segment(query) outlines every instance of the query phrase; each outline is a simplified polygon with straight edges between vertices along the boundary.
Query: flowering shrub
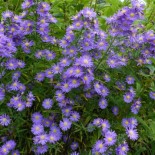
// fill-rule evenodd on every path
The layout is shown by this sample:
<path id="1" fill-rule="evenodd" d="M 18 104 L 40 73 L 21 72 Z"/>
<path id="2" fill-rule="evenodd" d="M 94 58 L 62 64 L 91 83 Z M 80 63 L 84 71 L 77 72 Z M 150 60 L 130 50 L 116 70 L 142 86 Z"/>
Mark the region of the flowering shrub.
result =
<path id="1" fill-rule="evenodd" d="M 133 0 L 131 7 L 124 7 L 111 17 L 106 19 L 108 27 L 106 33 L 101 29 L 95 11 L 90 8 L 85 8 L 72 17 L 72 23 L 67 28 L 63 38 L 58 39 L 51 35 L 52 27 L 56 24 L 57 20 L 50 12 L 51 9 L 49 4 L 45 2 L 35 2 L 32 0 L 25 0 L 22 4 L 23 11 L 19 16 L 10 11 L 3 12 L 0 27 L 0 77 L 1 81 L 0 90 L 0 135 L 1 139 L 0 146 L 0 155 L 10 154 L 14 155 L 25 154 L 69 154 L 73 155 L 86 154 L 111 154 L 124 155 L 131 151 L 141 138 L 138 132 L 143 127 L 137 122 L 139 121 L 143 124 L 142 115 L 148 111 L 152 111 L 155 98 L 155 86 L 154 82 L 155 60 L 155 34 L 153 30 L 146 31 L 143 21 L 145 19 L 143 15 L 144 6 L 137 1 Z M 135 114 L 139 114 L 140 118 Z"/>

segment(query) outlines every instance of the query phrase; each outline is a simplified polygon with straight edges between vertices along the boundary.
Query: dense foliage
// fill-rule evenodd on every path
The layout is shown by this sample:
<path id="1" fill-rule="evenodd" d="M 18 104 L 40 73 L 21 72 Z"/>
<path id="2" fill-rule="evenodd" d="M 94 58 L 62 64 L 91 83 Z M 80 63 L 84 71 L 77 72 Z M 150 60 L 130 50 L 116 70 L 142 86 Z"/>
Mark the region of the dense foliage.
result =
<path id="1" fill-rule="evenodd" d="M 12 6 L 12 11 L 7 10 L 2 12 L 0 27 L 0 78 L 1 82 L 0 87 L 0 155 L 39 154 L 62 155 L 96 155 L 100 154 L 104 155 L 113 154 L 119 155 L 132 154 L 136 155 L 141 154 L 147 154 L 151 155 L 155 154 L 155 111 L 154 107 L 155 93 L 155 33 L 152 29 L 151 23 L 147 23 L 147 16 L 148 12 L 144 15 L 145 6 L 136 0 L 121 2 L 116 0 L 109 3 L 102 3 L 102 1 L 89 1 L 85 0 L 81 2 L 65 1 L 54 1 L 51 5 L 44 1 L 26 0 L 23 2 L 19 0 L 16 6 Z M 118 8 L 110 7 L 112 3 Z M 22 10 L 19 8 L 21 2 Z"/>

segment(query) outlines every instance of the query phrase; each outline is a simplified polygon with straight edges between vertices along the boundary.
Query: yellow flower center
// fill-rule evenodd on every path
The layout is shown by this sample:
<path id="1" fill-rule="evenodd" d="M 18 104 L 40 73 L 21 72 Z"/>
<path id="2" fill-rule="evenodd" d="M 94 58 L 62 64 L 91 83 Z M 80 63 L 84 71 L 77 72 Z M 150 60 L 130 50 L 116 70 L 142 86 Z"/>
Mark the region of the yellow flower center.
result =
<path id="1" fill-rule="evenodd" d="M 80 22 L 77 22 L 76 25 L 78 28 L 80 26 Z"/>
<path id="2" fill-rule="evenodd" d="M 88 64 L 88 60 L 86 59 L 85 58 L 83 62 L 86 64 Z"/>
<path id="3" fill-rule="evenodd" d="M 136 15 L 133 13 L 131 13 L 130 16 L 133 17 Z"/>
<path id="4" fill-rule="evenodd" d="M 103 144 L 99 144 L 99 148 L 103 148 Z"/>
<path id="5" fill-rule="evenodd" d="M 108 141 L 111 142 L 112 140 L 111 136 L 110 138 L 109 136 Z"/>

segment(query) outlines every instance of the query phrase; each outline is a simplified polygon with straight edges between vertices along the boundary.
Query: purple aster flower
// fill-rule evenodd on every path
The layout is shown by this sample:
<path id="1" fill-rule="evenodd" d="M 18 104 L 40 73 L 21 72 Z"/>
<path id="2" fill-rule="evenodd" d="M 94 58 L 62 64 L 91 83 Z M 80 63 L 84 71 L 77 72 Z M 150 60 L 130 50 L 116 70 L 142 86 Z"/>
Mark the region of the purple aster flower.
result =
<path id="1" fill-rule="evenodd" d="M 48 78 L 52 79 L 54 75 L 51 68 L 50 68 L 46 70 L 45 71 L 45 76 Z"/>
<path id="2" fill-rule="evenodd" d="M 35 78 L 36 80 L 41 82 L 42 81 L 43 81 L 45 77 L 45 73 L 41 72 L 39 74 L 38 72 Z"/>
<path id="3" fill-rule="evenodd" d="M 47 34 L 43 34 L 42 36 L 41 34 L 41 38 L 43 42 L 48 43 L 50 42 L 51 44 L 55 44 L 55 42 L 51 40 L 53 38 Z"/>
<path id="4" fill-rule="evenodd" d="M 62 84 L 61 89 L 64 93 L 68 93 L 71 89 L 70 85 L 68 84 L 70 83 L 65 82 L 63 83 Z"/>
<path id="5" fill-rule="evenodd" d="M 84 75 L 83 74 L 82 80 L 84 84 L 89 85 L 90 85 L 90 84 L 94 79 L 94 77 L 92 75 L 88 74 Z"/>
<path id="6" fill-rule="evenodd" d="M 138 113 L 142 105 L 141 106 L 141 102 L 139 98 L 138 100 L 134 101 L 134 102 L 131 106 L 131 112 L 135 114 L 139 114 Z"/>
<path id="7" fill-rule="evenodd" d="M 83 16 L 90 19 L 95 18 L 96 18 L 96 14 L 93 9 L 88 8 L 84 8 L 82 11 Z"/>
<path id="8" fill-rule="evenodd" d="M 127 103 L 131 103 L 132 102 L 134 97 L 132 93 L 131 92 L 127 92 L 124 96 L 124 101 Z"/>
<path id="9" fill-rule="evenodd" d="M 14 104 L 15 102 L 16 104 L 16 102 L 21 100 L 21 97 L 18 93 L 17 95 L 12 97 L 10 100 L 10 102 Z"/>
<path id="10" fill-rule="evenodd" d="M 27 10 L 20 13 L 20 14 L 23 18 L 27 15 L 28 11 Z"/>
<path id="11" fill-rule="evenodd" d="M 28 107 L 32 107 L 33 103 L 32 101 L 26 101 L 25 106 Z"/>
<path id="12" fill-rule="evenodd" d="M 17 60 L 15 59 L 10 59 L 8 60 L 7 60 L 6 64 L 6 68 L 9 70 L 14 70 L 18 67 Z"/>
<path id="13" fill-rule="evenodd" d="M 108 105 L 107 100 L 105 98 L 101 98 L 99 101 L 99 106 L 101 109 L 105 109 Z"/>
<path id="14" fill-rule="evenodd" d="M 15 91 L 19 90 L 20 83 L 18 82 L 20 81 L 14 81 L 9 87 L 10 90 Z"/>
<path id="15" fill-rule="evenodd" d="M 138 134 L 136 129 L 127 129 L 126 131 L 127 135 L 130 139 L 134 141 L 138 139 Z"/>
<path id="16" fill-rule="evenodd" d="M 44 128 L 43 125 L 39 124 L 33 124 L 32 129 L 31 127 L 31 131 L 34 135 L 38 135 L 43 133 L 44 132 Z"/>
<path id="17" fill-rule="evenodd" d="M 56 95 L 56 100 L 60 102 L 65 99 L 65 96 L 62 91 L 58 90 L 57 92 L 56 90 L 55 97 Z"/>
<path id="18" fill-rule="evenodd" d="M 69 43 L 66 39 L 62 39 L 62 41 L 61 39 L 59 43 L 60 47 L 65 48 L 69 45 Z"/>
<path id="19" fill-rule="evenodd" d="M 125 142 L 123 142 L 123 143 L 119 145 L 116 149 L 116 155 L 127 155 L 128 150 L 129 152 L 129 147 L 127 143 Z"/>
<path id="20" fill-rule="evenodd" d="M 68 107 L 64 107 L 62 110 L 62 114 L 67 117 L 69 117 L 72 111 L 72 107 L 70 106 L 66 106 Z"/>
<path id="21" fill-rule="evenodd" d="M 132 129 L 137 127 L 138 124 L 137 119 L 133 118 L 135 117 L 130 117 L 132 118 L 129 118 L 130 126 L 129 128 L 133 128 Z"/>
<path id="22" fill-rule="evenodd" d="M 101 84 L 100 93 L 99 93 L 102 97 L 106 97 L 109 93 L 109 92 L 108 88 L 102 85 Z"/>
<path id="23" fill-rule="evenodd" d="M 94 88 L 97 93 L 100 94 L 101 90 L 100 91 L 101 87 L 101 86 L 99 82 L 95 82 L 94 84 Z"/>
<path id="24" fill-rule="evenodd" d="M 49 4 L 45 2 L 41 2 L 41 4 L 40 2 L 37 9 L 37 13 L 41 16 L 49 15 L 48 14 L 48 13 L 50 9 L 50 5 Z"/>
<path id="25" fill-rule="evenodd" d="M 63 118 L 62 122 L 61 120 L 59 125 L 60 127 L 63 131 L 66 131 L 71 128 L 71 124 L 73 124 L 68 120 L 70 119 L 64 118 Z"/>
<path id="26" fill-rule="evenodd" d="M 5 145 L 9 151 L 14 149 L 16 145 L 15 141 L 14 140 L 10 140 L 6 142 Z"/>
<path id="27" fill-rule="evenodd" d="M 44 51 L 42 50 L 40 50 L 35 53 L 35 57 L 39 59 L 43 56 L 44 56 Z"/>
<path id="28" fill-rule="evenodd" d="M 126 82 L 129 84 L 134 84 L 134 78 L 130 76 L 127 76 L 126 78 Z"/>
<path id="29" fill-rule="evenodd" d="M 69 155 L 79 155 L 79 153 L 77 152 L 73 152 Z"/>
<path id="30" fill-rule="evenodd" d="M 62 134 L 59 127 L 55 126 L 52 126 L 50 129 L 50 133 L 55 135 L 56 136 L 55 139 L 57 141 L 61 139 L 62 135 Z"/>
<path id="31" fill-rule="evenodd" d="M 118 64 L 117 63 L 116 59 L 114 58 L 108 58 L 107 63 L 110 68 L 116 68 Z"/>
<path id="32" fill-rule="evenodd" d="M 43 116 L 38 112 L 36 112 L 32 114 L 32 122 L 35 124 L 41 124 L 42 122 Z"/>
<path id="33" fill-rule="evenodd" d="M 139 58 L 135 61 L 137 61 L 137 66 L 142 66 L 144 63 L 144 59 L 140 57 L 141 58 Z"/>
<path id="34" fill-rule="evenodd" d="M 18 80 L 21 75 L 21 72 L 19 71 L 17 71 L 13 73 L 12 78 L 14 80 Z"/>
<path id="35" fill-rule="evenodd" d="M 103 140 L 98 140 L 93 147 L 93 148 L 95 151 L 95 152 L 102 153 L 106 152 L 107 148 L 106 145 L 105 145 Z M 94 152 L 94 151 L 93 151 L 93 152 Z"/>
<path id="36" fill-rule="evenodd" d="M 72 47 L 66 49 L 66 54 L 70 57 L 75 57 L 73 56 L 77 55 L 77 51 L 76 47 L 72 46 Z"/>
<path id="37" fill-rule="evenodd" d="M 123 118 L 122 121 L 122 126 L 125 128 L 129 128 L 130 126 L 130 122 L 128 118 Z"/>
<path id="38" fill-rule="evenodd" d="M 91 57 L 87 55 L 84 55 L 79 58 L 75 60 L 75 64 L 79 65 L 83 67 L 92 67 L 93 65 L 92 58 Z"/>
<path id="39" fill-rule="evenodd" d="M 20 155 L 20 152 L 17 150 L 15 150 L 11 152 L 11 155 Z"/>
<path id="40" fill-rule="evenodd" d="M 71 67 L 67 69 L 65 73 L 64 71 L 64 75 L 66 78 L 73 77 L 75 73 L 75 68 L 73 67 Z M 77 69 L 76 72 L 76 73 L 80 75 L 81 74 L 82 75 L 81 71 L 83 70 L 79 69 L 79 70 L 76 68 Z M 78 75 L 77 74 L 77 76 L 78 76 Z"/>
<path id="41" fill-rule="evenodd" d="M 5 90 L 2 88 L 0 88 L 0 101 L 2 101 L 4 99 L 5 95 Z"/>
<path id="42" fill-rule="evenodd" d="M 3 34 L 4 36 L 4 25 L 0 24 L 0 34 Z"/>
<path id="43" fill-rule="evenodd" d="M 113 131 L 108 131 L 105 135 L 105 139 L 104 137 L 105 143 L 106 145 L 111 146 L 115 144 L 117 136 L 115 132 Z"/>
<path id="44" fill-rule="evenodd" d="M 65 36 L 66 41 L 70 43 L 73 42 L 74 38 L 75 38 L 74 35 L 73 31 L 71 29 Z"/>
<path id="45" fill-rule="evenodd" d="M 151 99 L 155 100 L 155 92 L 154 91 L 150 91 L 149 95 Z"/>
<path id="46" fill-rule="evenodd" d="M 47 16 L 50 23 L 57 23 L 57 19 L 50 14 L 48 12 Z"/>
<path id="47" fill-rule="evenodd" d="M 83 25 L 83 22 L 79 20 L 76 21 L 75 20 L 73 24 L 74 30 L 78 30 L 82 29 Z"/>
<path id="48" fill-rule="evenodd" d="M 60 61 L 60 66 L 65 67 L 70 65 L 71 62 L 72 61 L 67 58 L 62 58 Z"/>
<path id="49" fill-rule="evenodd" d="M 133 96 L 134 98 L 136 94 L 136 93 L 133 87 L 131 87 L 130 86 L 129 91 Z"/>
<path id="50" fill-rule="evenodd" d="M 42 36 L 48 35 L 49 31 L 50 31 L 49 28 L 49 24 L 47 23 L 42 25 L 38 24 L 37 27 L 37 32 Z"/>
<path id="51" fill-rule="evenodd" d="M 112 111 L 114 115 L 118 115 L 119 110 L 117 106 L 113 106 L 112 109 Z"/>
<path id="52" fill-rule="evenodd" d="M 96 118 L 98 119 L 94 119 L 93 124 L 94 125 L 98 127 L 102 127 L 101 126 L 102 119 L 100 118 Z"/>
<path id="53" fill-rule="evenodd" d="M 38 135 L 35 137 L 34 138 L 35 142 L 39 144 L 44 145 L 48 142 L 48 135 L 44 133 L 43 133 L 39 135 Z"/>
<path id="54" fill-rule="evenodd" d="M 92 41 L 93 40 L 85 39 L 84 41 L 83 39 L 81 45 L 84 51 L 88 51 L 92 49 L 93 49 L 94 45 Z"/>
<path id="55" fill-rule="evenodd" d="M 22 22 L 22 16 L 16 15 L 14 15 L 12 19 L 13 22 L 20 23 Z"/>
<path id="56" fill-rule="evenodd" d="M 9 116 L 5 114 L 1 115 L 0 116 L 0 124 L 3 126 L 8 126 L 10 124 L 11 120 Z"/>
<path id="57" fill-rule="evenodd" d="M 107 74 L 105 74 L 104 77 L 103 77 L 106 82 L 109 82 L 111 80 L 109 75 Z"/>
<path id="58" fill-rule="evenodd" d="M 35 99 L 35 97 L 31 91 L 27 94 L 27 101 L 34 101 Z"/>
<path id="59" fill-rule="evenodd" d="M 47 118 L 43 118 L 42 121 L 43 126 L 46 127 L 50 127 L 50 126 L 52 122 Z"/>
<path id="60" fill-rule="evenodd" d="M 72 88 L 76 88 L 80 86 L 80 80 L 75 78 L 72 78 L 68 80 L 69 86 Z"/>
<path id="61" fill-rule="evenodd" d="M 125 90 L 126 88 L 126 86 L 124 82 L 121 82 L 117 81 L 116 83 L 117 87 L 121 90 Z"/>
<path id="62" fill-rule="evenodd" d="M 45 154 L 48 150 L 48 146 L 46 145 L 39 145 L 41 146 L 37 146 L 37 148 L 36 153 L 39 154 Z"/>
<path id="63" fill-rule="evenodd" d="M 4 12 L 3 11 L 2 16 L 5 21 L 7 18 L 11 18 L 13 16 L 13 12 L 12 12 L 8 10 Z"/>
<path id="64" fill-rule="evenodd" d="M 101 120 L 101 124 L 100 122 L 102 128 L 102 132 L 106 133 L 108 131 L 110 127 L 110 125 L 109 121 L 104 119 L 105 120 Z"/>
<path id="65" fill-rule="evenodd" d="M 6 146 L 7 145 L 3 145 L 0 149 L 0 153 L 3 155 L 8 155 L 10 151 Z"/>
<path id="66" fill-rule="evenodd" d="M 44 99 L 44 100 L 42 104 L 42 105 L 44 108 L 45 109 L 50 109 L 52 107 L 53 103 L 52 99 Z"/>
<path id="67" fill-rule="evenodd" d="M 23 111 L 25 108 L 26 102 L 21 100 L 19 100 L 15 103 L 14 104 L 14 108 L 18 110 L 16 111 Z"/>
<path id="68" fill-rule="evenodd" d="M 74 152 L 79 146 L 80 145 L 76 142 L 72 142 L 71 147 L 71 148 Z"/>
<path id="69" fill-rule="evenodd" d="M 108 45 L 106 41 L 104 40 L 99 40 L 97 43 L 96 47 L 100 50 L 104 50 L 105 51 L 106 50 Z"/>
<path id="70" fill-rule="evenodd" d="M 53 60 L 55 58 L 55 54 L 53 52 L 46 50 L 46 54 L 45 55 L 47 60 Z"/>
<path id="71" fill-rule="evenodd" d="M 49 143 L 55 144 L 57 140 L 57 138 L 55 137 L 57 137 L 54 133 L 50 133 L 48 136 L 48 139 Z"/>
<path id="72" fill-rule="evenodd" d="M 20 60 L 17 61 L 18 68 L 24 68 L 25 66 L 25 62 L 24 62 Z"/>
<path id="73" fill-rule="evenodd" d="M 70 119 L 72 122 L 76 122 L 79 121 L 80 117 L 79 113 L 75 111 L 74 110 L 71 114 Z"/>
<path id="74" fill-rule="evenodd" d="M 142 56 L 143 54 L 144 58 L 150 58 L 152 56 L 151 51 L 151 50 L 146 49 L 142 51 Z"/>
<path id="75" fill-rule="evenodd" d="M 58 64 L 56 64 L 52 66 L 52 70 L 53 74 L 57 74 L 62 72 L 62 67 Z"/>
<path id="76" fill-rule="evenodd" d="M 66 107 L 67 103 L 68 105 L 68 101 L 69 100 L 65 99 L 61 101 L 59 101 L 59 106 L 60 108 L 65 107 Z"/>
<path id="77" fill-rule="evenodd" d="M 21 7 L 22 5 L 22 9 L 27 9 L 31 7 L 33 4 L 34 6 L 34 4 L 33 0 L 26 0 L 22 3 Z"/>

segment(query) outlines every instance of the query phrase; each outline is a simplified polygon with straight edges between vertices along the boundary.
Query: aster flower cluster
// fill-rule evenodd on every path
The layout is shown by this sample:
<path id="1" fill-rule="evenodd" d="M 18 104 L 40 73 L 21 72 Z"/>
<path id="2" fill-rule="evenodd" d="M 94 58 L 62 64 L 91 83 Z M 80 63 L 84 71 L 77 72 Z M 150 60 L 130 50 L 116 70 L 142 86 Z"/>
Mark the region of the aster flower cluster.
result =
<path id="1" fill-rule="evenodd" d="M 113 38 L 119 38 L 124 37 L 124 39 L 120 41 L 116 39 L 115 40 L 113 44 L 115 48 L 116 46 L 121 52 L 123 56 L 119 56 L 115 53 L 114 53 L 108 57 L 107 64 L 112 68 L 117 68 L 122 66 L 122 63 L 124 62 L 123 66 L 127 64 L 127 60 L 136 59 L 137 66 L 142 66 L 146 64 L 150 64 L 152 63 L 150 59 L 150 58 L 154 58 L 155 53 L 154 52 L 154 35 L 155 37 L 154 31 L 150 30 L 146 32 L 145 33 L 144 26 L 145 25 L 139 24 L 135 24 L 135 21 L 139 20 L 139 21 L 144 19 L 143 13 L 144 7 L 144 5 L 139 3 L 138 0 L 133 0 L 132 2 L 131 0 L 132 6 L 133 7 L 124 7 L 113 16 L 107 19 L 107 23 L 111 26 L 110 34 Z M 140 51 L 140 53 L 137 57 L 133 57 L 133 56 L 127 49 L 131 51 L 138 50 Z M 118 60 L 122 58 L 123 61 L 120 61 Z"/>
<path id="2" fill-rule="evenodd" d="M 58 21 L 55 19 L 56 18 L 51 15 L 53 14 L 50 14 L 49 10 L 50 12 L 50 8 L 51 9 L 49 4 L 45 2 L 42 2 L 38 4 L 37 9 L 37 14 L 39 15 L 37 23 L 37 31 L 38 33 L 41 37 L 42 41 L 48 43 L 54 44 L 58 41 L 53 37 L 52 37 L 49 35 L 50 29 L 49 27 L 51 23 L 55 23 Z M 48 56 L 48 53 L 47 54 Z"/>
<path id="3" fill-rule="evenodd" d="M 47 118 L 44 118 L 42 114 L 39 112 L 34 112 L 32 116 L 32 120 L 33 124 L 31 128 L 31 131 L 34 135 L 33 140 L 35 145 L 34 152 L 38 154 L 43 154 L 48 151 L 48 144 L 54 144 L 61 139 L 62 135 L 62 132 L 61 132 L 59 127 L 58 126 L 55 122 L 55 117 L 56 116 L 52 115 Z M 47 128 L 49 128 L 49 130 L 47 133 Z"/>
<path id="4" fill-rule="evenodd" d="M 111 26 L 110 34 L 113 36 L 123 36 L 130 35 L 132 33 L 131 29 L 134 22 L 137 20 L 143 19 L 143 16 L 142 11 L 144 10 L 144 6 L 137 1 L 139 0 L 133 0 L 131 1 L 132 3 L 132 7 L 125 7 L 123 8 L 111 17 L 107 19 L 108 24 L 112 25 Z"/>
<path id="5" fill-rule="evenodd" d="M 93 147 L 92 152 L 93 154 L 97 154 L 97 153 L 101 154 L 105 153 L 104 154 L 108 153 L 108 149 L 112 146 L 114 146 L 117 140 L 117 133 L 116 135 L 115 131 L 110 130 L 110 125 L 109 121 L 105 119 L 97 118 L 98 119 L 94 119 L 93 124 L 95 126 L 102 129 L 102 136 L 105 137 L 101 139 L 96 141 L 95 145 Z"/>
<path id="6" fill-rule="evenodd" d="M 1 115 L 0 116 L 0 125 L 4 126 L 8 126 L 11 122 L 11 120 L 9 116 L 5 114 Z"/>
<path id="7" fill-rule="evenodd" d="M 125 110 L 129 110 L 131 115 L 138 114 L 142 105 L 144 96 L 141 98 L 137 83 L 136 73 L 130 72 L 131 68 L 142 69 L 144 64 L 151 64 L 150 58 L 155 58 L 154 46 L 155 44 L 155 35 L 154 31 L 143 32 L 143 25 L 134 23 L 138 20 L 142 20 L 144 7 L 135 0 L 131 1 L 133 7 L 125 7 L 106 20 L 110 27 L 107 34 L 101 30 L 97 19 L 97 15 L 93 9 L 85 8 L 76 15 L 72 17 L 72 23 L 66 29 L 66 33 L 62 39 L 57 39 L 50 35 L 51 23 L 56 23 L 57 21 L 50 12 L 51 8 L 49 4 L 45 2 L 35 2 L 32 0 L 25 0 L 22 4 L 23 11 L 19 16 L 8 10 L 2 14 L 3 20 L 0 24 L 0 60 L 0 80 L 2 81 L 0 85 L 0 103 L 7 112 L 0 112 L 0 128 L 4 129 L 4 133 L 13 137 L 17 137 L 12 134 L 14 128 L 10 127 L 15 120 L 14 116 L 16 113 L 19 117 L 23 117 L 23 123 L 25 118 L 30 120 L 24 124 L 32 127 L 23 130 L 32 135 L 33 146 L 30 148 L 36 154 L 45 154 L 59 144 L 63 150 L 66 148 L 61 146 L 66 144 L 67 151 L 73 155 L 79 155 L 81 144 L 86 142 L 80 137 L 76 138 L 74 134 L 80 136 L 83 130 L 87 136 L 87 132 L 92 133 L 99 131 L 101 135 L 98 139 L 93 139 L 92 154 L 110 154 L 113 152 L 118 155 L 126 155 L 129 150 L 127 142 L 127 137 L 134 141 L 138 139 L 137 121 L 134 117 L 122 119 Z M 0 148 L 0 154 L 5 155 L 9 154 L 20 155 L 19 151 L 15 149 L 16 144 L 14 140 L 6 141 L 4 137 L 4 143 Z M 118 131 L 116 120 L 121 118 L 123 127 L 125 128 L 126 134 L 120 142 L 120 134 L 115 132 L 114 130 Z M 58 57 L 54 51 L 53 45 L 57 45 L 61 53 Z M 155 100 L 155 92 L 152 87 L 149 95 L 152 100 Z M 114 118 L 112 123 L 104 117 L 111 112 L 114 114 L 109 117 Z M 138 57 L 133 54 L 137 49 Z M 29 125 L 30 121 L 33 124 Z"/>
<path id="8" fill-rule="evenodd" d="M 14 43 L 11 38 L 9 38 L 0 31 L 0 57 L 7 58 L 13 57 L 12 56 L 16 51 L 17 50 Z M 0 27 L 2 26 L 1 24 Z M 3 30 L 4 32 L 4 27 Z"/>
<path id="9" fill-rule="evenodd" d="M 138 124 L 136 119 L 134 118 L 125 118 L 122 120 L 122 124 L 123 126 L 126 130 L 127 135 L 129 138 L 130 139 L 134 141 L 138 139 L 138 135 L 137 130 L 136 128 Z"/>
<path id="10" fill-rule="evenodd" d="M 5 141 L 5 142 L 0 148 L 0 154 L 3 155 L 8 155 L 10 153 L 13 155 L 20 155 L 19 151 L 17 150 L 15 150 L 16 144 L 17 143 L 13 140 L 7 140 L 9 141 Z"/>

